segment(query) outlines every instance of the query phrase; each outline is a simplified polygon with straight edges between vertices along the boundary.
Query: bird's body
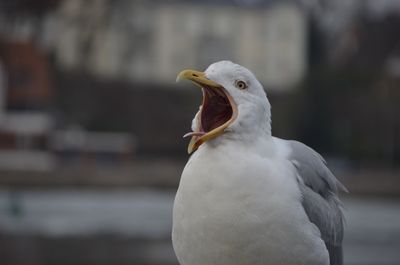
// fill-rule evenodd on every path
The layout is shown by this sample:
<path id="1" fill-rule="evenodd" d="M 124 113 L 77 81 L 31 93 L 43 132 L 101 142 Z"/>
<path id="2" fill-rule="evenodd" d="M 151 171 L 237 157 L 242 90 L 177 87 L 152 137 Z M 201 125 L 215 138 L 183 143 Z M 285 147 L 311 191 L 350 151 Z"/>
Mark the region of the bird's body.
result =
<path id="1" fill-rule="evenodd" d="M 221 264 L 219 265 L 244 264 L 255 265 L 259 264 L 314 265 L 328 265 L 328 253 L 317 229 L 309 220 L 301 206 L 301 194 L 297 184 L 296 177 L 291 170 L 293 166 L 288 159 L 288 148 L 282 140 L 273 138 L 251 145 L 228 141 L 224 144 L 215 146 L 204 146 L 193 155 L 184 170 L 176 200 L 174 211 L 174 241 L 175 249 L 182 265 Z M 240 156 L 245 153 L 250 156 Z M 232 167 L 225 167 L 228 163 Z"/>
<path id="2" fill-rule="evenodd" d="M 342 217 L 336 197 L 337 182 L 326 167 L 322 158 L 311 149 L 297 142 L 283 140 L 271 136 L 270 123 L 269 104 L 262 103 L 263 97 L 252 98 L 257 102 L 252 105 L 238 98 L 234 91 L 227 89 L 237 104 L 238 116 L 230 126 L 224 129 L 224 133 L 202 144 L 189 160 L 183 172 L 174 205 L 172 238 L 175 251 L 181 265 L 330 265 L 339 265 L 341 261 L 341 253 L 335 252 L 332 256 L 339 255 L 337 264 L 331 262 L 329 244 L 335 247 L 341 245 L 342 225 Z M 225 89 L 228 85 L 223 80 L 213 76 L 213 68 L 209 68 L 207 77 L 221 84 Z M 301 176 L 301 172 L 307 172 L 313 169 L 318 180 Z M 193 131 L 199 131 L 199 123 L 194 122 Z M 316 194 L 309 195 L 308 187 Z"/>

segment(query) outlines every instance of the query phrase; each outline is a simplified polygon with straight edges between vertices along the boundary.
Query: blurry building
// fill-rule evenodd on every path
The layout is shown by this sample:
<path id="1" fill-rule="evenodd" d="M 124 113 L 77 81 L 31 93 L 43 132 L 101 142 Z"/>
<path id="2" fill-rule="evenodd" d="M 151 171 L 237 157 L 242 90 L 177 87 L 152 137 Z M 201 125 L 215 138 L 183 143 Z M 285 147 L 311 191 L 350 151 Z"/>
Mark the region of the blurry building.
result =
<path id="1" fill-rule="evenodd" d="M 49 23 L 55 23 L 59 26 L 54 44 L 55 56 L 58 63 L 65 69 L 72 69 L 77 67 L 101 76 L 131 79 L 137 81 L 156 82 L 172 82 L 179 71 L 188 67 L 201 69 L 218 60 L 227 59 L 248 66 L 269 89 L 287 89 L 298 83 L 304 76 L 306 69 L 306 43 L 307 33 L 306 16 L 301 7 L 291 1 L 257 1 L 250 5 L 245 1 L 220 1 L 214 2 L 208 1 L 200 3 L 195 1 L 132 1 L 128 0 L 110 1 L 101 0 L 95 1 L 74 0 L 62 2 L 58 12 L 58 20 L 49 15 Z"/>
<path id="2" fill-rule="evenodd" d="M 198 101 L 195 92 L 171 91 L 177 73 L 185 68 L 203 69 L 215 61 L 226 59 L 245 65 L 253 71 L 269 90 L 282 91 L 292 89 L 304 77 L 306 70 L 307 18 L 301 6 L 292 1 L 246 1 L 232 0 L 204 1 L 114 0 L 85 1 L 81 0 L 57 1 L 55 8 L 48 9 L 39 16 L 26 14 L 14 19 L 0 13 L 0 20 L 8 23 L 0 23 L 0 34 L 8 38 L 34 43 L 43 52 L 53 68 L 52 75 L 54 81 L 57 136 L 52 134 L 49 146 L 59 153 L 75 154 L 74 161 L 94 152 L 87 150 L 88 143 L 83 143 L 79 137 L 71 142 L 61 142 L 85 131 L 101 132 L 106 131 L 127 133 L 135 136 L 129 141 L 139 152 L 154 153 L 179 153 L 185 142 L 175 137 L 185 132 Z M 156 135 L 160 127 L 169 127 L 163 133 L 163 138 Z M 151 111 L 146 111 L 146 118 L 143 117 L 143 110 L 152 105 Z"/>
<path id="3" fill-rule="evenodd" d="M 57 161 L 63 164 L 82 166 L 84 164 L 96 165 L 103 164 L 119 165 L 132 157 L 135 143 L 132 135 L 127 133 L 94 131 L 90 132 L 82 128 L 69 126 L 61 121 L 55 121 L 53 108 L 54 102 L 54 87 L 48 58 L 38 47 L 34 42 L 27 40 L 16 40 L 9 38 L 0 41 L 0 170 L 35 170 L 44 171 L 54 169 Z"/>
<path id="4" fill-rule="evenodd" d="M 17 41 L 5 40 L 0 42 L 0 61 L 1 65 L 0 74 L 0 102 L 0 167 L 10 169 L 36 169 L 41 170 L 51 168 L 53 163 L 52 157 L 48 153 L 46 149 L 46 139 L 52 127 L 52 118 L 48 112 L 48 108 L 52 100 L 49 72 L 49 67 L 47 63 L 47 59 L 35 46 L 32 42 L 23 42 Z"/>

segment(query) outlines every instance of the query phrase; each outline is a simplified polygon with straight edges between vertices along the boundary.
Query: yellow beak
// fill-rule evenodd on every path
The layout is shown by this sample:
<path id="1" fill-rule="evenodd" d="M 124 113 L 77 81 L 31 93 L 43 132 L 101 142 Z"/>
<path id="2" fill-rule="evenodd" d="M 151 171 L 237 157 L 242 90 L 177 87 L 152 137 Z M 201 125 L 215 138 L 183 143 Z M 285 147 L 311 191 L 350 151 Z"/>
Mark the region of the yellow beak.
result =
<path id="1" fill-rule="evenodd" d="M 215 82 L 207 78 L 206 77 L 204 72 L 197 71 L 193 70 L 182 70 L 178 75 L 176 80 L 177 82 L 184 79 L 190 80 L 200 87 L 207 86 L 214 88 L 222 88 L 222 86 Z"/>
<path id="2" fill-rule="evenodd" d="M 184 70 L 177 75 L 177 81 L 185 79 L 190 80 L 198 86 L 202 88 L 203 92 L 203 100 L 202 105 L 204 105 L 206 99 L 207 93 L 205 88 L 214 90 L 218 92 L 218 94 L 223 94 L 229 101 L 230 105 L 232 109 L 232 114 L 229 120 L 220 126 L 202 134 L 195 132 L 196 135 L 193 135 L 190 142 L 188 146 L 188 152 L 189 154 L 196 150 L 200 145 L 209 140 L 213 139 L 222 134 L 225 130 L 237 117 L 237 107 L 233 99 L 225 89 L 219 84 L 207 78 L 204 72 L 197 71 L 193 70 Z M 197 127 L 201 129 L 201 123 L 200 118 L 196 121 L 198 125 Z"/>

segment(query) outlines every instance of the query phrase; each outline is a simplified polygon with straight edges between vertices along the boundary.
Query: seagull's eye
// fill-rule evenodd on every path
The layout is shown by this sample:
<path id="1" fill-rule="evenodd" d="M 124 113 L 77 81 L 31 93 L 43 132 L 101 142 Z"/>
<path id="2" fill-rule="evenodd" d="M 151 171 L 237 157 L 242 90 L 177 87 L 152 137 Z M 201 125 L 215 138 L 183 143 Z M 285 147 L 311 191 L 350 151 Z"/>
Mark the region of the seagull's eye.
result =
<path id="1" fill-rule="evenodd" d="M 246 89 L 247 88 L 247 84 L 243 81 L 239 80 L 235 82 L 236 87 L 242 90 Z"/>

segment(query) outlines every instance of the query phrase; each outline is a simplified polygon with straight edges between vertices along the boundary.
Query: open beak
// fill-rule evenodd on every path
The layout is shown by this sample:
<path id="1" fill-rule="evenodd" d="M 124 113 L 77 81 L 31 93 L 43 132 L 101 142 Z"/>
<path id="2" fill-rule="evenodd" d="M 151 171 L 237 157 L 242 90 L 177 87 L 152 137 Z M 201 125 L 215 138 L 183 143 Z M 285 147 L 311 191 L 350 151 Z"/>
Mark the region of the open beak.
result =
<path id="1" fill-rule="evenodd" d="M 201 72 L 193 70 L 184 70 L 178 74 L 177 81 L 184 79 L 190 80 L 202 89 L 203 96 L 201 112 L 196 121 L 198 131 L 188 133 L 183 137 L 192 136 L 191 140 L 188 147 L 188 152 L 189 154 L 196 150 L 200 145 L 207 141 L 215 138 L 224 133 L 225 129 L 237 118 L 237 113 L 238 113 L 236 104 L 231 96 L 223 86 L 207 78 L 204 72 Z"/>

